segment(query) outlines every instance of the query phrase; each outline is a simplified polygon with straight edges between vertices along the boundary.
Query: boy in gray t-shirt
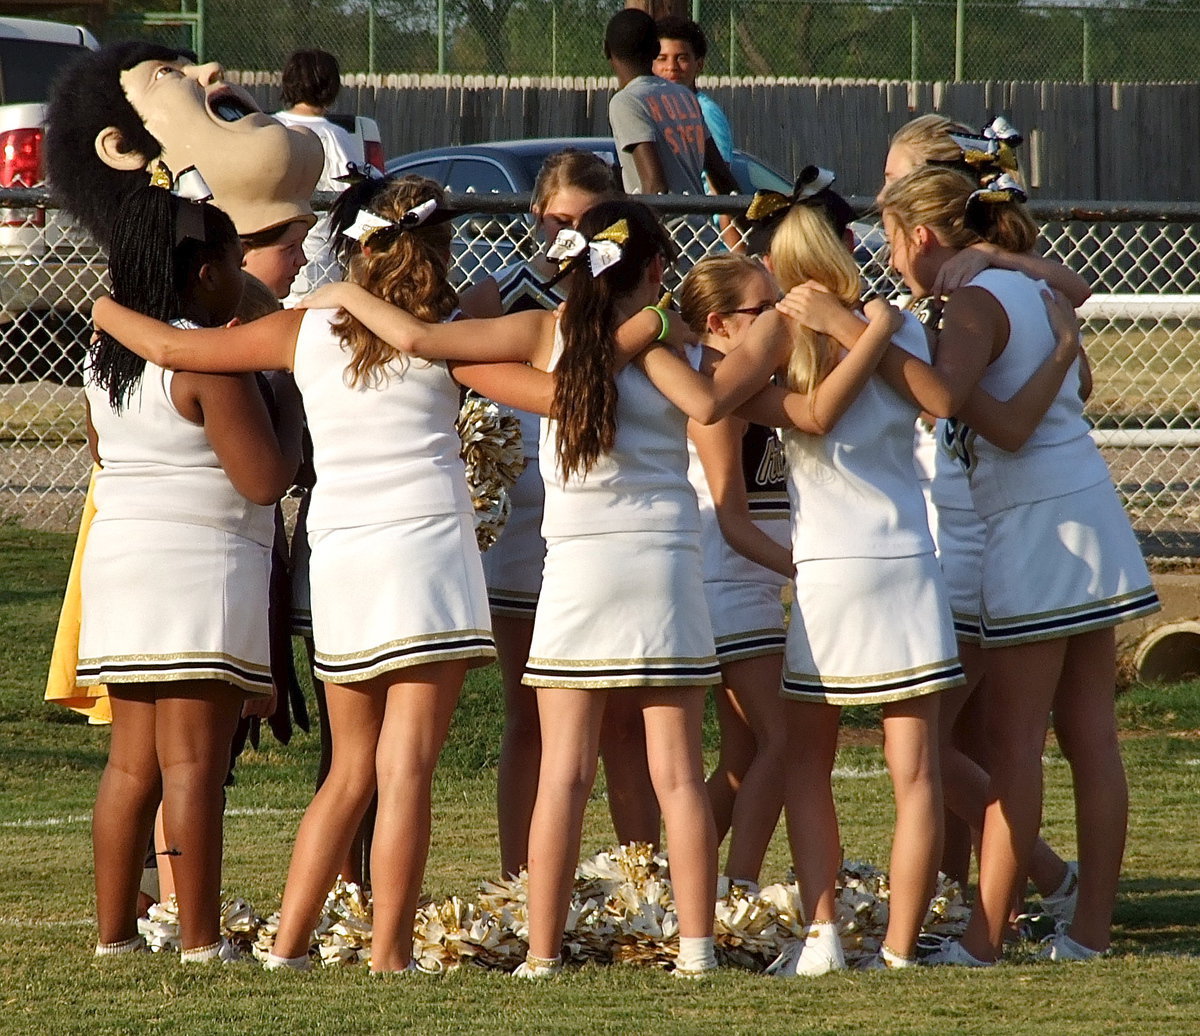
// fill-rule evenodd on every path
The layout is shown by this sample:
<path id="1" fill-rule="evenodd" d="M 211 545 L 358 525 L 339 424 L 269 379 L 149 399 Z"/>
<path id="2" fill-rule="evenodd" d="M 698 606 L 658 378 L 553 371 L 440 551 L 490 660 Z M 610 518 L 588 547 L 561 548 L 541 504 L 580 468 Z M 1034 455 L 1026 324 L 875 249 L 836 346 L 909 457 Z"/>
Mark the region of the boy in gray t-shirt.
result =
<path id="1" fill-rule="evenodd" d="M 659 50 L 656 24 L 645 12 L 635 9 L 624 9 L 609 21 L 605 38 L 605 52 L 621 87 L 610 101 L 609 117 L 617 148 L 625 189 L 630 193 L 705 194 L 701 173 L 707 172 L 716 192 L 737 192 L 737 184 L 707 130 L 701 109 L 692 91 L 654 76 L 650 70 Z"/>

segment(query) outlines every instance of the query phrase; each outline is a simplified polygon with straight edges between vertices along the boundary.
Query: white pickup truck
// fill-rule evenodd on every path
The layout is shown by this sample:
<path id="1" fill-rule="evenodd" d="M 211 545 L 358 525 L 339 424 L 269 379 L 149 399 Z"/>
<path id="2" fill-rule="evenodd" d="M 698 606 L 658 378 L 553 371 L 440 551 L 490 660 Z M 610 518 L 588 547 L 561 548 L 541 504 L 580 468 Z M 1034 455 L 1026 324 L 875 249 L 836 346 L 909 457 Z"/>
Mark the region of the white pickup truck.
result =
<path id="1" fill-rule="evenodd" d="M 0 332 L 4 354 L 0 367 L 0 381 L 24 380 L 49 376 L 63 381 L 75 371 L 75 348 L 86 330 L 86 316 L 79 312 L 97 289 L 103 269 L 95 247 L 81 230 L 73 230 L 57 210 L 40 208 L 0 208 Z M 98 49 L 96 37 L 81 27 L 46 21 L 0 17 L 0 188 L 38 187 L 43 181 L 43 128 L 50 85 L 58 72 L 84 48 Z M 62 349 L 47 348 L 54 341 Z"/>

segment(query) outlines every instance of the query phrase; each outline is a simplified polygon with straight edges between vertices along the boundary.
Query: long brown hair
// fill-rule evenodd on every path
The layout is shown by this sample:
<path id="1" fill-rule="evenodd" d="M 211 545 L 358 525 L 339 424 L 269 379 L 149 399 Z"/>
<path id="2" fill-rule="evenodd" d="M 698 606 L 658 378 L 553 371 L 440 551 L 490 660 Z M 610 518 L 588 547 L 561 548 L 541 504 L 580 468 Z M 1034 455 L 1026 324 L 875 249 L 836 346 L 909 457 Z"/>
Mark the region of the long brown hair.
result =
<path id="1" fill-rule="evenodd" d="M 430 225 L 383 228 L 372 233 L 364 246 L 352 251 L 346 264 L 347 278 L 378 297 L 429 323 L 447 319 L 457 305 L 457 295 L 449 283 L 450 246 L 453 232 L 449 221 Z M 406 212 L 428 200 L 436 200 L 440 206 L 444 199 L 442 188 L 432 180 L 412 175 L 353 186 L 339 199 L 332 222 L 335 229 L 352 223 L 360 208 L 398 224 Z M 404 363 L 396 351 L 380 340 L 347 311 L 342 313 L 331 325 L 351 357 L 346 369 L 348 385 L 379 385 L 387 381 L 390 367 Z"/>
<path id="2" fill-rule="evenodd" d="M 553 196 L 565 188 L 575 188 L 605 200 L 621 193 L 612 166 L 594 152 L 570 148 L 550 154 L 542 163 L 532 192 L 531 209 L 543 215 Z"/>
<path id="3" fill-rule="evenodd" d="M 674 257 L 674 245 L 650 209 L 642 203 L 626 200 L 602 202 L 583 215 L 578 231 L 587 239 L 624 219 L 630 230 L 619 261 L 593 278 L 585 253 L 570 273 L 570 290 L 560 322 L 564 348 L 555 369 L 555 390 L 550 415 L 557 423 L 556 459 L 563 478 L 586 473 L 599 457 L 612 449 L 615 440 L 617 392 L 613 373 L 617 302 L 637 288 L 645 270 L 655 256 Z"/>

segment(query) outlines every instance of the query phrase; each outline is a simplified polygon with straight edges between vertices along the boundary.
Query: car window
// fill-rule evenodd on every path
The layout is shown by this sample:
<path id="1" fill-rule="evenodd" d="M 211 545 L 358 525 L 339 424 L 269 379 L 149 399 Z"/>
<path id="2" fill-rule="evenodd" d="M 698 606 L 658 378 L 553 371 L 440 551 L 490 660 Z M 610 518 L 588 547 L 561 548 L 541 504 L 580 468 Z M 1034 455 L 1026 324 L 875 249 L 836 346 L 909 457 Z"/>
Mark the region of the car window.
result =
<path id="1" fill-rule="evenodd" d="M 740 187 L 747 193 L 762 189 L 775 191 L 789 195 L 793 188 L 793 184 L 761 162 L 747 155 L 736 154 L 732 166 L 732 170 L 739 182 Z"/>
<path id="2" fill-rule="evenodd" d="M 70 44 L 6 38 L 0 40 L 0 104 L 43 103 L 48 99 L 51 82 L 61 68 L 79 54 L 84 48 Z"/>
<path id="3" fill-rule="evenodd" d="M 388 165 L 388 174 L 398 176 L 412 175 L 425 177 L 441 184 L 441 177 L 446 162 L 442 159 L 434 159 L 416 163 L 397 166 Z"/>
<path id="4" fill-rule="evenodd" d="M 457 193 L 465 193 L 471 191 L 478 193 L 489 193 L 494 191 L 508 193 L 517 189 L 506 173 L 499 165 L 489 160 L 474 158 L 456 158 L 452 162 L 445 185 L 448 189 Z"/>

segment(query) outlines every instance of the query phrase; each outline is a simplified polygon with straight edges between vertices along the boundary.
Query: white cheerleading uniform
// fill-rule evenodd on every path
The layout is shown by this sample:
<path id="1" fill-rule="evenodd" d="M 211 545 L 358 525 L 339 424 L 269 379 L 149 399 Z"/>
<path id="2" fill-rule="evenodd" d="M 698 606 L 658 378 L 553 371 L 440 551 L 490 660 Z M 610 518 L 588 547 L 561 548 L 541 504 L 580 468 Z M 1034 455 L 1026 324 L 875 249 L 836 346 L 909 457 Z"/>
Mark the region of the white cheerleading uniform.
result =
<path id="1" fill-rule="evenodd" d="M 494 656 L 482 569 L 473 529 L 473 513 L 455 427 L 460 392 L 444 363 L 401 359 L 388 364 L 387 378 L 350 387 L 346 367 L 349 357 L 330 325 L 335 311 L 306 311 L 297 336 L 294 369 L 313 442 L 316 479 L 308 514 L 312 619 L 316 673 L 321 679 L 341 684 L 357 682 L 412 665 L 454 659 L 482 665 Z"/>
<path id="2" fill-rule="evenodd" d="M 965 467 L 943 447 L 951 425 L 940 419 L 937 426 L 938 446 L 934 475 L 930 488 L 930 498 L 937 516 L 935 539 L 953 617 L 956 637 L 960 642 L 978 644 L 981 640 L 980 620 L 983 555 L 986 532 L 985 524 L 974 509 Z"/>
<path id="3" fill-rule="evenodd" d="M 1076 360 L 1041 423 L 1018 452 L 1003 451 L 961 424 L 952 425 L 949 440 L 967 467 L 974 506 L 986 526 L 981 592 L 981 629 L 983 645 L 1018 644 L 1104 628 L 1158 610 L 1159 603 L 1134 536 L 1083 413 Z M 1045 285 L 1012 271 L 984 270 L 970 283 L 989 292 L 1005 310 L 1011 330 L 1004 351 L 986 369 L 979 386 L 1000 401 L 1011 398 L 1054 350 L 1055 340 L 1039 296 Z"/>
<path id="4" fill-rule="evenodd" d="M 723 536 L 703 465 L 690 439 L 688 478 L 694 488 L 699 506 L 701 547 L 705 596 L 714 633 L 717 656 L 722 663 L 784 652 L 785 626 L 781 592 L 788 579 L 740 555 Z M 774 431 L 751 423 L 741 441 L 741 466 L 751 516 L 758 528 L 783 547 L 790 543 L 786 466 L 782 445 Z"/>
<path id="5" fill-rule="evenodd" d="M 912 433 L 917 410 L 875 374 L 829 433 L 821 437 L 790 430 L 784 433 L 792 511 L 793 557 L 797 564 L 782 691 L 786 698 L 842 705 L 886 703 L 938 691 L 964 683 L 955 645 L 952 621 L 913 461 Z M 930 357 L 924 329 L 913 314 L 908 314 L 893 341 L 925 361 Z"/>
<path id="6" fill-rule="evenodd" d="M 533 620 L 541 584 L 546 545 L 541 531 L 544 491 L 538 456 L 540 419 L 538 415 L 501 405 L 501 411 L 515 416 L 520 422 L 525 465 L 521 475 L 509 491 L 511 512 L 497 541 L 484 555 L 483 564 L 492 614 Z M 521 262 L 505 267 L 494 275 L 503 314 L 535 310 L 553 310 L 565 300 L 555 289 L 546 289 L 542 283 L 542 276 L 527 263 Z"/>
<path id="7" fill-rule="evenodd" d="M 271 693 L 268 629 L 268 593 L 274 509 L 247 501 L 233 486 L 207 440 L 203 426 L 180 415 L 170 396 L 172 373 L 147 362 L 140 382 L 119 414 L 111 408 L 107 393 L 85 376 L 85 388 L 102 464 L 95 481 L 96 515 L 89 532 L 81 574 L 82 610 L 77 677 L 80 686 L 218 679 L 254 695 Z"/>
<path id="8" fill-rule="evenodd" d="M 641 371 L 630 364 L 616 375 L 618 394 L 615 446 L 586 473 L 562 480 L 556 465 L 556 421 L 544 419 L 541 450 L 545 497 L 546 562 L 524 682 L 533 687 L 601 688 L 647 686 L 707 686 L 719 678 L 710 621 L 704 602 L 696 495 L 687 479 L 686 416 L 668 401 Z M 557 331 L 554 360 L 562 353 L 561 331 Z"/>

